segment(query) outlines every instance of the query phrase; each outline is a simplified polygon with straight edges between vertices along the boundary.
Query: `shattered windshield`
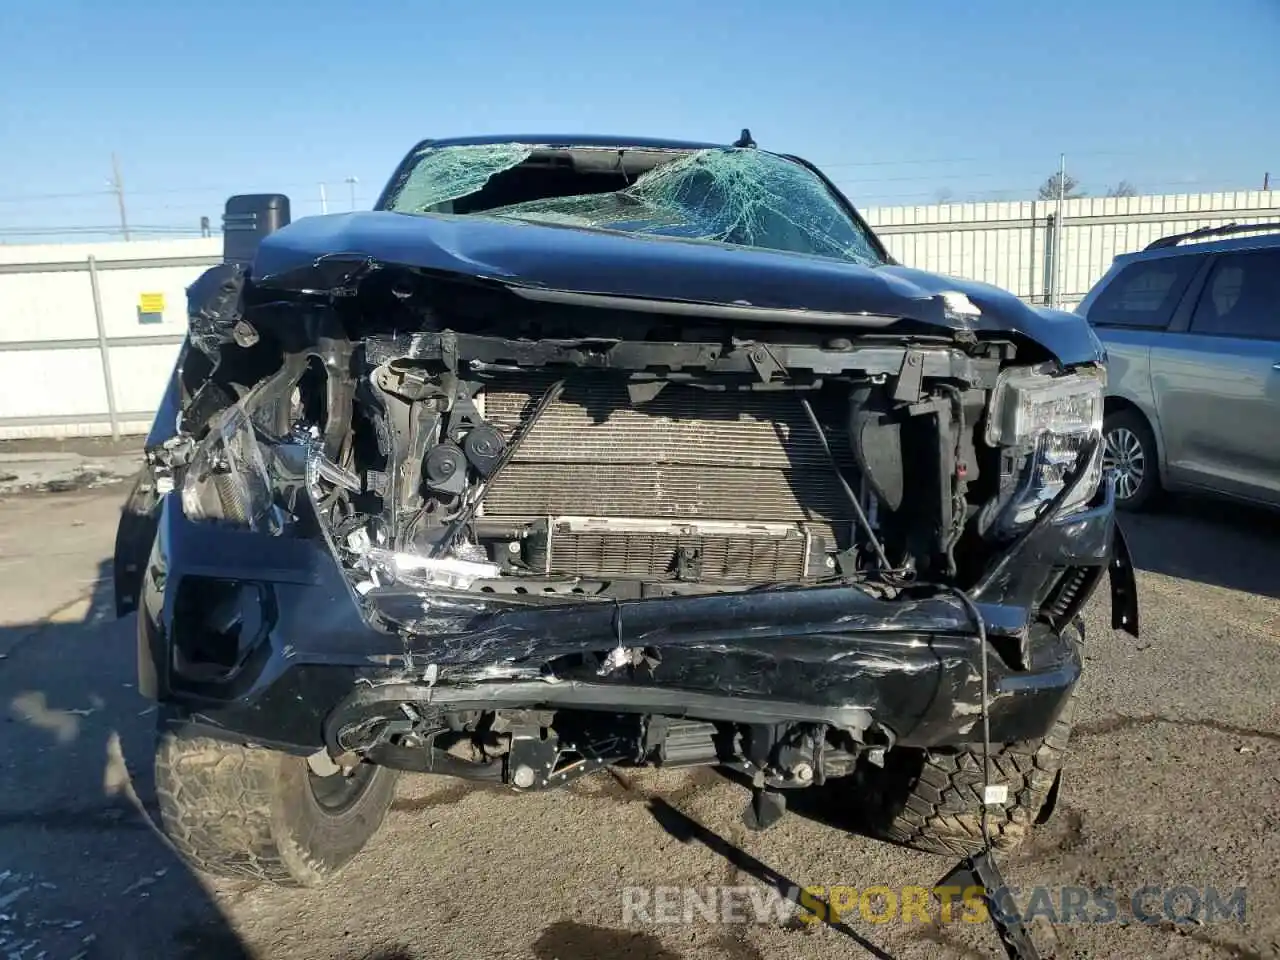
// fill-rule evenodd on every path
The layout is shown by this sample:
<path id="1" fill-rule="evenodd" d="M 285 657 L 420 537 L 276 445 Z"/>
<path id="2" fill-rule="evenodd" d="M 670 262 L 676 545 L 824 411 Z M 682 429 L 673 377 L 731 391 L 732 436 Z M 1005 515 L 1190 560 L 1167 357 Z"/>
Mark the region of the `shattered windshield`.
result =
<path id="1" fill-rule="evenodd" d="M 498 205 L 465 204 L 469 213 L 492 217 L 687 239 L 823 256 L 869 265 L 883 262 L 867 232 L 846 211 L 819 177 L 801 164 L 758 149 L 720 148 L 678 154 L 632 179 L 624 177 L 620 189 L 574 193 Z M 454 213 L 454 202 L 480 192 L 490 181 L 524 163 L 538 148 L 520 143 L 445 147 L 423 151 L 388 207 L 406 213 Z"/>
<path id="2" fill-rule="evenodd" d="M 429 149 L 419 155 L 389 209 L 404 212 L 449 212 L 436 210 L 441 206 L 479 191 L 494 175 L 517 166 L 531 155 L 534 147 L 522 144 L 495 144 L 446 147 Z"/>

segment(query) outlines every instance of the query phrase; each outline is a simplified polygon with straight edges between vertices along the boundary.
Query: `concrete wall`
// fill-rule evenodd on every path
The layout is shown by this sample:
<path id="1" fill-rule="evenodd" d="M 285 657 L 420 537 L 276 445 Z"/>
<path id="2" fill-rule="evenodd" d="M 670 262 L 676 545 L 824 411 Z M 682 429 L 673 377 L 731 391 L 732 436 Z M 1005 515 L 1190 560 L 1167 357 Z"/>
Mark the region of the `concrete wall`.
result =
<path id="1" fill-rule="evenodd" d="M 117 425 L 122 432 L 145 433 L 185 329 L 185 288 L 220 256 L 221 238 L 213 239 L 0 247 L 0 439 L 36 436 L 103 435 L 112 432 L 102 354 L 108 355 Z M 1073 307 L 1109 266 L 1114 255 L 1142 248 L 1157 237 L 1230 222 L 1280 222 L 1280 191 L 1067 200 L 1059 256 L 1053 251 L 1055 202 L 1033 201 L 869 208 L 865 215 L 900 262 L 930 271 L 993 283 L 1031 302 Z M 165 307 L 160 323 L 139 322 L 139 296 L 145 293 L 162 293 Z M 92 285 L 93 273 L 97 277 L 101 320 L 101 338 Z"/>

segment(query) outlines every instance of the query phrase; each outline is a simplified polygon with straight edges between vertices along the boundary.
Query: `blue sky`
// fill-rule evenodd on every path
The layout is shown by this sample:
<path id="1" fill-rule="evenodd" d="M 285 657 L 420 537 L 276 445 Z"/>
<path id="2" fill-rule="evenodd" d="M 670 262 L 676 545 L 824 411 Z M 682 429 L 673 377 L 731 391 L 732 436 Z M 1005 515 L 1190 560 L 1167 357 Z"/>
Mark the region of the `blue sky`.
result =
<path id="1" fill-rule="evenodd" d="M 113 224 L 117 210 L 106 188 L 113 150 L 119 155 L 133 224 L 194 227 L 203 213 L 216 224 L 228 193 L 278 189 L 291 195 L 296 215 L 319 212 L 318 182 L 326 181 L 331 211 L 349 207 L 347 176 L 358 176 L 357 204 L 367 207 L 398 159 L 418 138 L 473 133 L 594 132 L 729 140 L 748 125 L 762 146 L 800 153 L 824 166 L 859 206 L 931 202 L 944 190 L 958 200 L 1028 197 L 1067 152 L 1069 169 L 1092 194 L 1125 177 L 1146 193 L 1257 188 L 1266 169 L 1280 181 L 1280 0 L 1056 0 L 1007 0 L 859 2 L 852 0 L 650 0 L 628 3 L 577 0 L 397 3 L 275 0 L 179 3 L 138 0 L 0 0 L 0 240 L 17 241 L 20 229 Z"/>

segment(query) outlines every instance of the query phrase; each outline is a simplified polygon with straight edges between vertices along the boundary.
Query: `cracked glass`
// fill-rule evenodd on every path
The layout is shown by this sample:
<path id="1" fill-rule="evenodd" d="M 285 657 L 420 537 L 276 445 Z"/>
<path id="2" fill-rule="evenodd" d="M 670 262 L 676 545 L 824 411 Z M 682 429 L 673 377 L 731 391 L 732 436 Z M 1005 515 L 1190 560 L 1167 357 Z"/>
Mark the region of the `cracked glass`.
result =
<path id="1" fill-rule="evenodd" d="M 420 154 L 391 204 L 393 210 L 412 213 L 439 212 L 438 208 L 452 201 L 479 191 L 493 176 L 518 165 L 531 155 L 534 148 L 526 144 L 508 143 L 430 148 Z"/>
<path id="2" fill-rule="evenodd" d="M 539 200 L 488 210 L 487 215 L 650 235 L 720 242 L 735 245 L 826 256 L 866 264 L 881 262 L 866 233 L 852 220 L 820 179 L 803 165 L 757 149 L 714 149 L 683 155 L 640 176 L 632 185 L 611 193 Z"/>
<path id="3" fill-rule="evenodd" d="M 656 166 L 620 190 L 540 199 L 477 211 L 473 215 L 699 241 L 821 256 L 873 266 L 883 262 L 867 232 L 851 217 L 817 174 L 797 162 L 753 148 L 717 148 L 681 154 Z M 524 162 L 536 148 L 523 144 L 444 147 L 426 151 L 417 162 L 391 206 L 397 211 L 449 213 L 448 202 L 478 192 L 491 178 Z"/>

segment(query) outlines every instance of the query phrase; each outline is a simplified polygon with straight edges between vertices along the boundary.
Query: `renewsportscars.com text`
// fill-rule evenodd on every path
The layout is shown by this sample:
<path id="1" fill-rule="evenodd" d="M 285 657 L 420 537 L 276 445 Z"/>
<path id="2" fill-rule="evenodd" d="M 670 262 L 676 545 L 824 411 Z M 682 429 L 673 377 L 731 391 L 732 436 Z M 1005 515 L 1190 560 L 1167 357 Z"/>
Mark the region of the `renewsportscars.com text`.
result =
<path id="1" fill-rule="evenodd" d="M 859 920 L 871 923 L 988 923 L 994 911 L 998 917 L 1020 917 L 1026 922 L 1042 916 L 1056 923 L 1104 924 L 1123 920 L 1154 924 L 1164 922 L 1202 924 L 1246 921 L 1246 888 L 1222 890 L 1212 887 L 1146 885 L 1128 892 L 1106 887 L 1059 886 L 1009 887 L 995 891 L 990 906 L 981 887 L 867 886 L 840 885 L 792 887 L 784 891 L 753 885 L 689 887 L 666 886 L 622 888 L 622 922 L 629 924 L 751 923 L 778 924 L 794 918 L 811 923 Z"/>

